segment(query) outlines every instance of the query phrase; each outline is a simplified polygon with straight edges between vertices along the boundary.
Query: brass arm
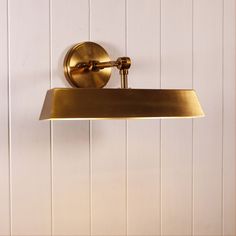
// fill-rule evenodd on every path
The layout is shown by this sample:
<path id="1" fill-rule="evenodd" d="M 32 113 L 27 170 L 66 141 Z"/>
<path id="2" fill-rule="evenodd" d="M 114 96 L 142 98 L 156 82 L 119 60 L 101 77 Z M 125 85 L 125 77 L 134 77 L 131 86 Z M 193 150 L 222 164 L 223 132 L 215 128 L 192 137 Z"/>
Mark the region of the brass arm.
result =
<path id="1" fill-rule="evenodd" d="M 85 62 L 79 63 L 73 68 L 70 69 L 75 70 L 79 70 L 81 74 L 82 73 L 86 73 L 91 72 L 91 71 L 96 72 L 105 68 L 116 67 L 120 70 L 121 84 L 121 88 L 128 88 L 128 77 L 127 79 L 128 73 L 128 69 L 129 69 L 131 65 L 131 61 L 129 57 L 120 57 L 115 61 L 108 61 L 104 62 L 94 61 L 92 60 L 87 63 Z"/>

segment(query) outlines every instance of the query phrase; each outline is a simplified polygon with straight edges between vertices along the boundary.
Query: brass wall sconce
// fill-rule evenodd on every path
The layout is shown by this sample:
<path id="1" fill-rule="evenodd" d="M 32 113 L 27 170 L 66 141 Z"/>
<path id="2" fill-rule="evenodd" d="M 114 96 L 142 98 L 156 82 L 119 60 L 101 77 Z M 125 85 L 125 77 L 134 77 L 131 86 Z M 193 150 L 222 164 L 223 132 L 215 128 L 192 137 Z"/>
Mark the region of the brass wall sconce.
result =
<path id="1" fill-rule="evenodd" d="M 93 42 L 84 42 L 76 45 L 69 50 L 64 59 L 64 73 L 66 78 L 73 88 L 56 88 L 48 90 L 45 99 L 40 117 L 40 120 L 87 119 L 121 119 L 168 118 L 177 118 L 198 117 L 205 116 L 194 90 L 190 89 L 134 89 L 128 88 L 128 71 L 131 65 L 131 60 L 127 57 L 120 57 L 115 61 L 111 61 L 106 51 L 99 45 Z M 110 79 L 112 67 L 116 67 L 120 70 L 121 88 L 113 89 L 102 89 Z"/>

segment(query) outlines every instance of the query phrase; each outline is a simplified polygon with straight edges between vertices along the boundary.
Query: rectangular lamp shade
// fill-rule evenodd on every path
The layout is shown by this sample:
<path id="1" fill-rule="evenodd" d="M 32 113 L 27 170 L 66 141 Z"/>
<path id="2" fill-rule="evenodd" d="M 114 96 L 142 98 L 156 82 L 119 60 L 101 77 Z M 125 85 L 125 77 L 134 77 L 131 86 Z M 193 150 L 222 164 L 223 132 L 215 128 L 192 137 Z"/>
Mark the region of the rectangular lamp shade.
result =
<path id="1" fill-rule="evenodd" d="M 194 90 L 174 89 L 100 89 L 70 88 L 55 88 L 47 91 L 47 92 L 40 117 L 40 120 L 50 120 L 79 119 L 83 120 L 104 119 L 134 119 L 157 118 L 187 118 L 204 116 L 204 114 L 196 94 Z"/>

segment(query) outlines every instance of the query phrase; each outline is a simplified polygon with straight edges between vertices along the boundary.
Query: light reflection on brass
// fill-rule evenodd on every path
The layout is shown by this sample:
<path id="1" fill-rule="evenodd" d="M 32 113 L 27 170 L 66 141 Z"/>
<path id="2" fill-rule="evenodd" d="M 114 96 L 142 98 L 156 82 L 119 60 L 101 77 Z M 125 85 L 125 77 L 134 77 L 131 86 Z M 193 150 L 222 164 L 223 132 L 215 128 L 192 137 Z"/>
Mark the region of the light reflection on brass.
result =
<path id="1" fill-rule="evenodd" d="M 93 61 L 106 62 L 110 60 L 108 53 L 99 45 L 95 43 L 91 42 L 85 42 L 74 45 L 68 52 L 65 57 L 64 62 L 64 73 L 67 80 L 71 86 L 81 88 L 101 88 L 105 86 L 109 80 L 111 75 L 111 68 L 109 67 L 103 69 L 98 71 L 90 71 L 86 66 L 89 61 Z"/>
<path id="2" fill-rule="evenodd" d="M 194 90 L 165 90 L 143 89 L 87 89 L 57 88 L 55 89 L 48 90 L 45 100 L 40 118 L 41 120 L 46 119 L 121 119 L 128 118 L 139 119 L 148 118 L 193 117 L 203 116 L 204 114 L 200 105 L 198 99 Z"/>
<path id="3" fill-rule="evenodd" d="M 120 70 L 121 82 L 121 88 L 128 88 L 128 70 L 131 65 L 131 61 L 129 57 L 120 57 L 115 61 L 110 61 L 108 54 L 101 46 L 95 43 L 91 42 L 84 42 L 76 45 L 71 48 L 66 55 L 64 61 L 64 73 L 68 81 L 73 87 L 84 88 L 100 88 L 104 87 L 110 78 L 111 72 L 111 67 L 116 67 Z"/>

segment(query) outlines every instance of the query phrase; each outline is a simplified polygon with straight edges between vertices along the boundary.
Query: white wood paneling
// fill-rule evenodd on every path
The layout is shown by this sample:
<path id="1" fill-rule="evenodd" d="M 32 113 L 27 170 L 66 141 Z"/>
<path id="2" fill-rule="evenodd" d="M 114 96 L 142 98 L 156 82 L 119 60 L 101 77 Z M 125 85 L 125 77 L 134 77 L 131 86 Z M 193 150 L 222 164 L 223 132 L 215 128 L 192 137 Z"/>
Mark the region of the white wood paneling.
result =
<path id="1" fill-rule="evenodd" d="M 235 0 L 225 0 L 224 3 L 224 16 L 223 20 L 224 24 L 223 39 L 223 100 L 223 115 L 224 113 L 223 120 L 223 164 L 223 216 L 222 214 L 223 220 L 223 234 L 229 236 L 236 235 L 236 167 L 236 157 L 235 153 L 236 137 L 236 116 L 235 75 L 235 51 L 236 47 L 235 34 L 235 9 L 236 7 Z"/>
<path id="2" fill-rule="evenodd" d="M 162 235 L 191 235 L 192 227 L 192 120 L 188 119 L 176 120 L 170 119 L 168 120 L 162 120 L 161 135 L 161 168 L 162 174 L 161 178 L 162 194 Z M 186 0 L 164 0 L 161 5 L 161 82 L 162 88 L 192 88 L 192 1 Z"/>
<path id="3" fill-rule="evenodd" d="M 127 204 L 128 220 L 127 218 L 128 235 L 160 235 L 160 206 L 161 202 L 160 195 L 160 121 L 156 120 L 138 120 L 136 121 L 128 121 L 128 131 L 127 135 L 128 145 L 128 177 L 128 200 Z M 132 65 L 129 74 L 129 87 L 134 88 L 160 88 L 160 1 L 154 0 L 148 0 L 144 6 L 143 1 L 129 0 L 127 6 L 127 55 L 132 58 Z M 149 37 L 147 42 L 147 35 L 153 35 Z M 142 29 L 142 33 L 140 35 L 140 29 Z M 142 17 L 136 17 L 142 15 Z"/>
<path id="4" fill-rule="evenodd" d="M 0 236 L 16 235 L 21 236 L 63 236 L 67 235 L 86 236 L 90 235 L 103 236 L 144 236 L 165 235 L 232 236 L 236 235 L 236 142 L 235 49 L 235 0 L 92 0 L 0 0 L 0 205 Z M 195 88 L 206 113 L 206 118 L 191 120 L 145 120 L 67 121 L 47 122 L 37 121 L 47 89 L 51 87 L 69 87 L 64 78 L 62 64 L 65 53 L 73 44 L 88 40 L 98 42 L 107 50 L 112 60 L 125 55 L 132 57 L 132 65 L 129 75 L 129 85 L 133 88 Z M 119 88 L 120 84 L 119 71 L 114 69 L 107 87 Z"/>
<path id="5" fill-rule="evenodd" d="M 92 154 L 91 158 L 92 170 L 92 210 L 91 214 L 92 224 L 92 234 L 97 235 L 125 235 L 126 229 L 126 136 L 125 138 L 126 130 L 125 121 L 121 120 L 110 120 L 108 121 L 93 121 L 91 133 L 92 143 Z M 99 43 L 106 48 L 111 58 L 114 59 L 125 54 L 125 1 L 108 0 L 94 1 L 91 1 L 91 40 Z M 113 70 L 111 80 L 108 84 L 108 87 L 116 87 L 120 86 L 120 82 L 117 70 Z"/>
<path id="6" fill-rule="evenodd" d="M 12 235 L 49 235 L 51 230 L 50 207 L 50 149 L 49 122 L 39 122 L 39 114 L 46 91 L 49 87 L 49 7 L 48 0 L 35 1 L 29 0 L 11 0 L 9 3 L 10 23 L 9 21 L 10 33 L 10 75 L 11 85 L 10 89 L 11 101 L 11 155 L 12 177 Z"/>
<path id="7" fill-rule="evenodd" d="M 8 11 L 7 0 L 3 0 L 5 1 L 0 1 L 0 37 L 1 35 L 0 42 L 0 74 L 0 235 L 9 235 L 10 231 L 10 193 L 9 164 L 9 143 L 8 120 L 8 15 Z"/>
<path id="8" fill-rule="evenodd" d="M 198 93 L 202 103 L 206 116 L 202 119 L 194 120 L 194 184 L 194 235 L 221 235 L 222 231 L 222 127 L 222 51 L 222 40 L 223 0 L 194 0 L 194 16 L 193 23 L 194 31 L 194 41 L 193 45 L 194 57 L 193 72 L 194 70 L 194 86 Z"/>
<path id="9" fill-rule="evenodd" d="M 53 135 L 52 143 L 53 147 L 52 158 L 52 171 L 53 181 L 52 198 L 53 208 L 52 212 L 53 230 L 53 235 L 89 235 L 90 229 L 90 210 L 89 163 L 89 121 L 58 121 L 53 123 L 52 135 Z M 89 34 L 89 4 L 88 0 L 53 0 L 51 6 L 51 25 L 52 39 L 51 43 L 52 51 L 52 87 L 65 87 L 69 86 L 65 79 L 63 72 L 63 62 L 64 56 L 67 50 L 76 43 L 82 42 L 88 40 Z"/>

